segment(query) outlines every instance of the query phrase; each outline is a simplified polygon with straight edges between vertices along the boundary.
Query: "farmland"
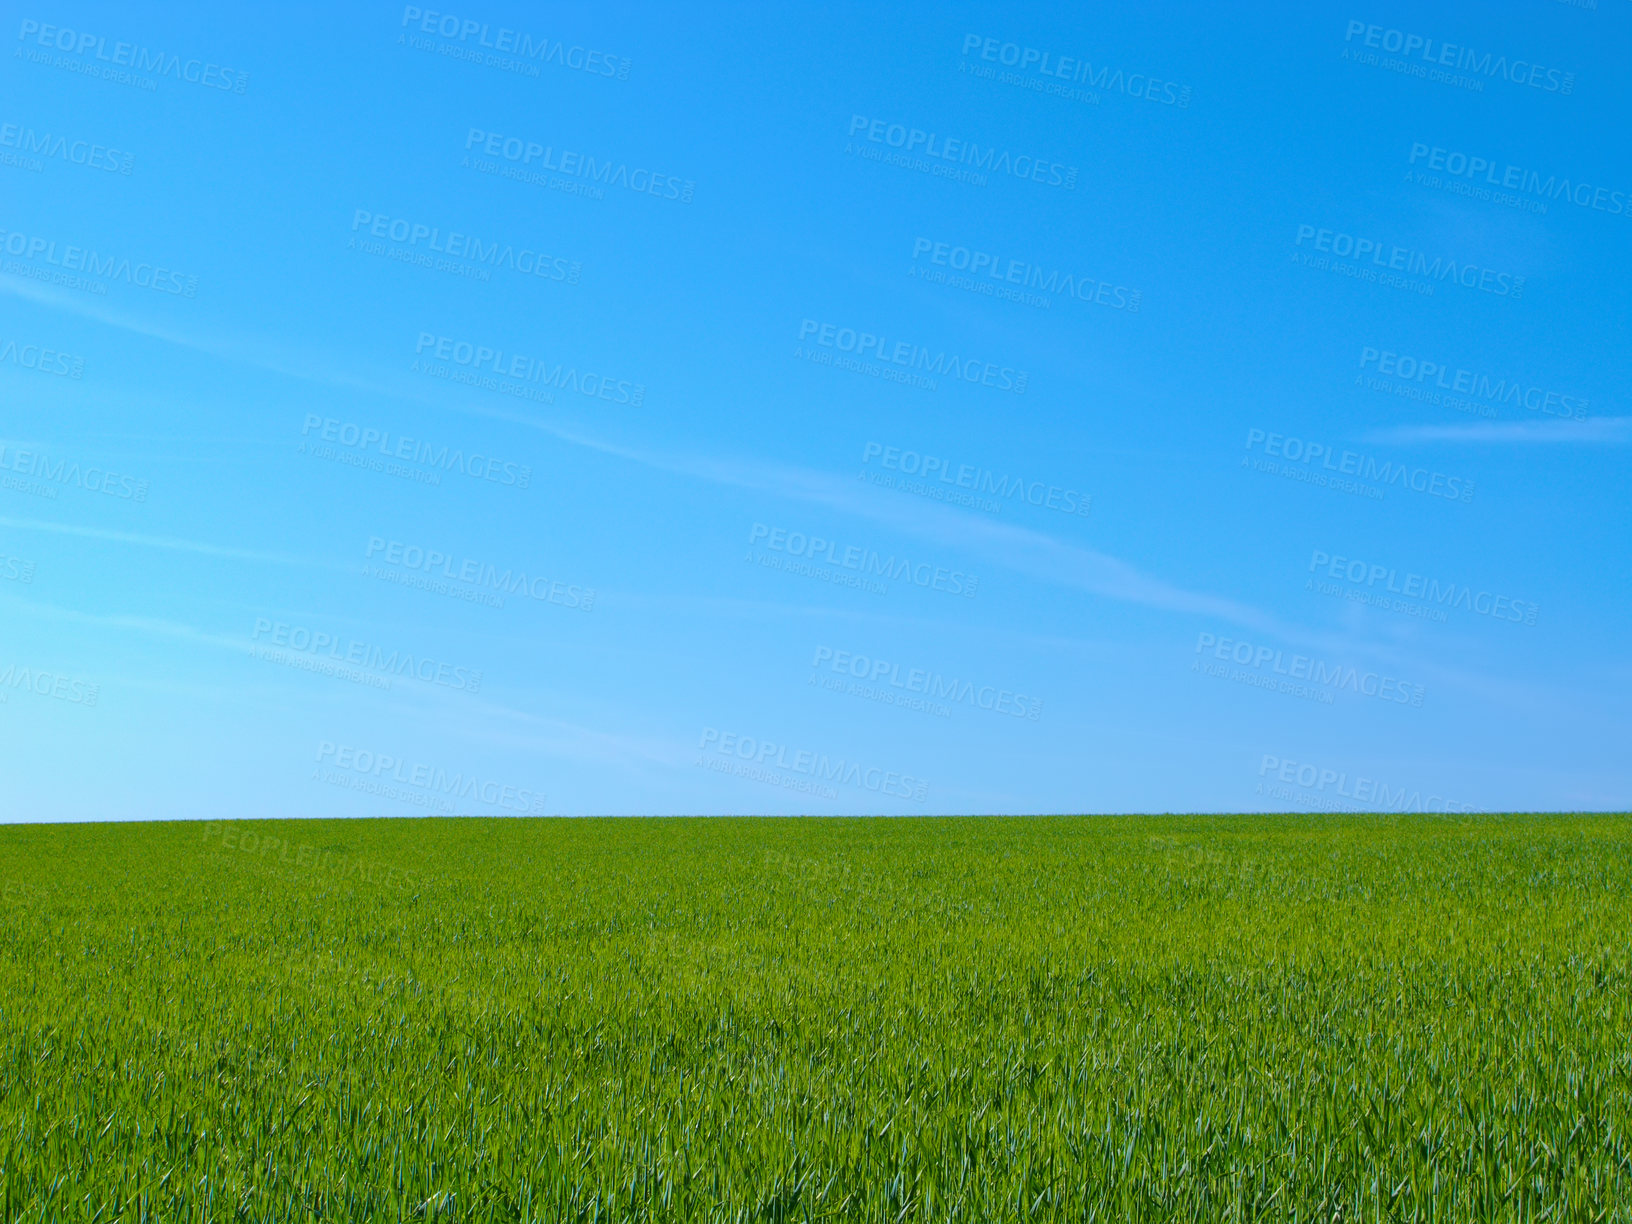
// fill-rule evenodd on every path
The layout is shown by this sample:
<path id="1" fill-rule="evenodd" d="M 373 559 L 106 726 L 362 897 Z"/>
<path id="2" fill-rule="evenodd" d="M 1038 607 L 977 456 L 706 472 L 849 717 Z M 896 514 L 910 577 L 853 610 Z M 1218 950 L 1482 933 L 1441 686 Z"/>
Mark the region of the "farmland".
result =
<path id="1" fill-rule="evenodd" d="M 196 1220 L 1632 1220 L 1632 818 L 1624 816 L 1337 816 L 920 819 L 416 820 L 0 827 L 0 1164 L 7 1221 Z"/>

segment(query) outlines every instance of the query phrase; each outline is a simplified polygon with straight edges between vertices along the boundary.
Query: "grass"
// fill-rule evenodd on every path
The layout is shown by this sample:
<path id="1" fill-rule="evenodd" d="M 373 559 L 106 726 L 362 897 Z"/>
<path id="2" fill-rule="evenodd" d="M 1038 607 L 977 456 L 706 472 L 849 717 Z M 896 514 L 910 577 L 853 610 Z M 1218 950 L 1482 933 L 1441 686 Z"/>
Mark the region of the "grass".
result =
<path id="1" fill-rule="evenodd" d="M 1632 1220 L 1632 816 L 1276 817 L 826 820 L 423 820 L 0 827 L 0 1178 L 7 1221 L 721 1220 Z"/>

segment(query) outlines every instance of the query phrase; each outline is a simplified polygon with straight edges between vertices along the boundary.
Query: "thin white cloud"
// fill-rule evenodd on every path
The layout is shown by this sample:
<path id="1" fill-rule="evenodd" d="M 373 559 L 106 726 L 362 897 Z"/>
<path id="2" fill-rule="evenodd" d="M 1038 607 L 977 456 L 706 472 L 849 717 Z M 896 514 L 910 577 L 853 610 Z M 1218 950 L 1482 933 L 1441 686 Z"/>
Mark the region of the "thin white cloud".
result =
<path id="1" fill-rule="evenodd" d="M 976 551 L 1000 566 L 1049 582 L 1107 597 L 1172 611 L 1220 617 L 1259 629 L 1284 632 L 1276 618 L 1239 601 L 1186 589 L 1145 573 L 1129 563 L 1095 549 L 1063 541 L 1028 527 L 991 521 L 919 498 L 873 494 L 854 480 L 812 470 L 767 462 L 722 458 L 655 454 L 574 436 L 570 440 L 669 472 L 819 505 L 927 539 L 942 546 Z"/>
<path id="2" fill-rule="evenodd" d="M 864 495 L 852 482 L 826 473 L 753 460 L 662 454 L 608 442 L 574 429 L 483 404 L 465 403 L 456 407 L 532 427 L 566 442 L 671 473 L 818 504 L 954 547 L 975 547 L 997 563 L 1039 579 L 1112 598 L 1178 612 L 1215 616 L 1263 630 L 1279 631 L 1276 618 L 1235 600 L 1189 590 L 1141 572 L 1130 564 L 1093 549 L 1056 540 L 1042 532 L 1002 523 L 989 523 L 946 507 Z M 13 292 L 158 339 L 321 382 L 376 388 L 363 379 L 326 371 L 320 374 L 259 344 L 210 342 L 98 305 L 82 302 L 58 290 L 26 281 L 0 280 Z M 167 542 L 154 546 L 187 547 L 186 542 Z M 196 545 L 193 551 L 204 551 L 215 546 Z"/>
<path id="3" fill-rule="evenodd" d="M 88 301 L 66 290 L 19 277 L 0 275 L 0 291 L 142 336 L 187 348 L 221 360 L 237 361 L 269 371 L 342 390 L 380 392 L 386 390 L 374 382 L 333 366 L 309 351 L 293 352 L 286 346 L 273 345 L 261 337 L 247 338 L 218 334 L 207 337 L 185 329 L 121 310 L 101 301 Z"/>
<path id="4" fill-rule="evenodd" d="M 1440 442 L 1490 444 L 1597 444 L 1616 445 L 1632 442 L 1632 417 L 1597 417 L 1584 420 L 1552 421 L 1489 422 L 1459 424 L 1398 426 L 1372 431 L 1365 436 L 1365 441 L 1381 443 L 1436 443 Z"/>
<path id="5" fill-rule="evenodd" d="M 996 565 L 1054 585 L 1161 610 L 1218 619 L 1301 644 L 1326 649 L 1352 648 L 1352 641 L 1290 625 L 1270 613 L 1229 597 L 1187 589 L 1100 550 L 1059 540 L 1047 533 L 907 496 L 878 496 L 851 480 L 824 472 L 745 457 L 664 453 L 610 441 L 564 423 L 536 418 L 476 396 L 437 404 L 444 409 L 510 422 L 551 436 L 563 442 L 676 475 L 818 505 L 954 549 L 972 551 Z M 32 282 L 0 280 L 1 288 L 158 339 L 318 383 L 421 398 L 411 383 L 387 387 L 367 378 L 254 341 L 198 338 Z M 272 559 L 267 555 L 185 541 L 129 536 L 127 542 L 252 559 Z M 281 556 L 283 564 L 317 564 Z"/>
<path id="6" fill-rule="evenodd" d="M 247 549 L 184 539 L 34 520 L 0 516 L 0 526 L 18 530 L 32 530 L 160 549 L 243 561 L 322 568 L 344 571 L 347 567 L 295 555 Z"/>
<path id="7" fill-rule="evenodd" d="M 821 505 L 947 546 L 983 554 L 998 565 L 1055 585 L 1070 587 L 1114 600 L 1221 621 L 1293 645 L 1345 657 L 1359 654 L 1412 669 L 1440 684 L 1519 707 L 1534 707 L 1544 691 L 1526 683 L 1495 681 L 1481 671 L 1457 666 L 1437 657 L 1382 639 L 1357 640 L 1354 627 L 1343 633 L 1306 628 L 1234 599 L 1188 589 L 1148 574 L 1125 561 L 1086 546 L 1065 542 L 1031 528 L 1000 522 L 908 495 L 876 495 L 860 482 L 812 470 L 771 463 L 657 455 L 584 439 L 585 445 L 668 471 Z M 776 525 L 808 530 L 808 525 L 795 521 Z M 1561 701 L 1569 694 L 1546 689 Z"/>
<path id="8" fill-rule="evenodd" d="M 625 767 L 638 764 L 677 765 L 686 759 L 687 743 L 672 737 L 643 736 L 605 730 L 522 709 L 483 696 L 463 694 L 457 700 L 458 717 L 452 721 L 460 735 L 477 745 L 519 747 L 579 763 Z M 205 631 L 187 623 L 155 617 L 110 613 L 97 613 L 0 595 L 9 610 L 74 625 L 119 630 L 211 647 L 244 657 L 251 643 L 250 636 Z M 366 690 L 367 696 L 390 705 L 396 717 L 419 717 L 429 733 L 447 737 L 450 723 L 448 696 L 408 682 L 388 691 Z M 138 670 L 119 678 L 125 686 L 218 699 L 227 694 L 243 697 L 242 682 L 201 685 L 170 675 L 157 676 Z M 256 701 L 264 704 L 271 693 L 289 688 L 270 682 L 310 680 L 311 674 L 297 671 L 284 674 L 266 673 L 267 685 L 254 691 Z M 319 683 L 298 685 L 303 703 L 317 697 L 339 701 L 358 696 L 341 688 L 329 688 Z M 571 704 L 571 694 L 535 690 L 553 709 Z M 308 705 L 286 707 L 293 712 L 309 712 Z"/>
<path id="9" fill-rule="evenodd" d="M 206 632 L 188 624 L 161 618 L 120 614 L 90 613 L 53 604 L 22 600 L 11 600 L 10 606 L 33 615 L 77 624 L 135 631 L 149 635 L 204 644 L 242 652 L 247 642 L 242 638 Z"/>

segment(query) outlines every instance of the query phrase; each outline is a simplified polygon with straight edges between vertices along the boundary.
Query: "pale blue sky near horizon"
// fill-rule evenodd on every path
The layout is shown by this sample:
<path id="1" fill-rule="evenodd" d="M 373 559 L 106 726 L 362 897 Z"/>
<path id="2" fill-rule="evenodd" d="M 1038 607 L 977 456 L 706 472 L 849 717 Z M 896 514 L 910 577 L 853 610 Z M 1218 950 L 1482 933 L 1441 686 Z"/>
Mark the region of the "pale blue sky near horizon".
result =
<path id="1" fill-rule="evenodd" d="M 486 814 L 1625 809 L 1629 800 L 1629 279 L 1632 2 L 1275 6 L 1242 16 L 1199 4 L 704 7 L 462 4 L 234 11 L 203 5 L 7 4 L 0 156 L 0 819 L 23 820 Z"/>

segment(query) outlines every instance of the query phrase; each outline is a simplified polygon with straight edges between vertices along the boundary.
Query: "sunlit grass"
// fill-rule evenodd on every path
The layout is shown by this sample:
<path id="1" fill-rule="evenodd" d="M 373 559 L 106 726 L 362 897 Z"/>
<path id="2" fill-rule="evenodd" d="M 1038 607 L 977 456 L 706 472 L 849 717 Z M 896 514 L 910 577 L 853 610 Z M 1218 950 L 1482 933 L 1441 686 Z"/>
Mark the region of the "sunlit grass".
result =
<path id="1" fill-rule="evenodd" d="M 1278 1220 L 1632 1220 L 1632 817 L 1278 817 L 638 821 L 459 820 L 0 828 L 0 1176 L 6 1220 Z"/>

